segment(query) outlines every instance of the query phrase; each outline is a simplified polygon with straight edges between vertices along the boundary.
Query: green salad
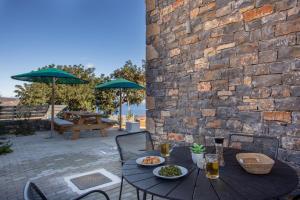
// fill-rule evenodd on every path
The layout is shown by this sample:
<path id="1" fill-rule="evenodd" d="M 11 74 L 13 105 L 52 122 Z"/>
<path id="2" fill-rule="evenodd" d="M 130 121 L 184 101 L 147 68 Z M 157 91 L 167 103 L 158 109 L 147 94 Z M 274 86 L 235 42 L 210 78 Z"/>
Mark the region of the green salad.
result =
<path id="1" fill-rule="evenodd" d="M 166 166 L 161 168 L 158 173 L 160 174 L 158 175 L 169 177 L 178 176 L 182 175 L 182 173 L 179 167 L 172 165 L 168 166 Z"/>

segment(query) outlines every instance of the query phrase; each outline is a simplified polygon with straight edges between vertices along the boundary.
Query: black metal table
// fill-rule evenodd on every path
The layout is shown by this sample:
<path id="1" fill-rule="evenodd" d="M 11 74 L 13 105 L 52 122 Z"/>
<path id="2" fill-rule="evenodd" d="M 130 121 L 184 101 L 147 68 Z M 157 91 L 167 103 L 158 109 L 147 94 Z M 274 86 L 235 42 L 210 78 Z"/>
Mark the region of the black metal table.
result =
<path id="1" fill-rule="evenodd" d="M 133 186 L 146 193 L 172 200 L 236 200 L 249 199 L 253 200 L 268 199 L 279 197 L 290 193 L 298 185 L 298 178 L 295 170 L 286 164 L 278 160 L 275 161 L 275 164 L 270 174 L 266 175 L 253 175 L 248 173 L 243 170 L 236 160 L 235 156 L 240 150 L 226 148 L 224 151 L 225 167 L 220 168 L 220 178 L 216 180 L 210 180 L 205 177 L 205 173 L 203 170 L 199 170 L 192 162 L 189 148 L 185 147 L 179 147 L 174 149 L 168 161 L 168 164 L 175 164 L 183 166 L 189 170 L 189 174 L 182 178 L 175 180 L 167 180 L 155 177 L 152 172 L 155 167 L 145 167 L 137 165 L 135 159 L 127 161 L 123 166 L 122 170 L 125 180 Z M 143 154 L 146 155 L 159 155 L 158 151 L 154 151 Z M 144 200 L 146 197 L 144 194 Z"/>

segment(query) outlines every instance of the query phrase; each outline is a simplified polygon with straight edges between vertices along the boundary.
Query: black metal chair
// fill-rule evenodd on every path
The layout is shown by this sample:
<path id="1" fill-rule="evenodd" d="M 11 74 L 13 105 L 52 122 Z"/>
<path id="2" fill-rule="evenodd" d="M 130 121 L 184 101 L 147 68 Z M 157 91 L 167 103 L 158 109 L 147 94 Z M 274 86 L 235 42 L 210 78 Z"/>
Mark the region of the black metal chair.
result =
<path id="1" fill-rule="evenodd" d="M 29 181 L 25 186 L 24 191 L 24 200 L 47 200 L 46 196 L 45 196 L 35 183 Z M 91 191 L 81 195 L 73 200 L 78 200 L 82 199 L 87 196 L 94 193 L 98 193 L 104 196 L 106 200 L 110 200 L 108 196 L 104 191 L 98 190 L 93 190 Z"/>
<path id="2" fill-rule="evenodd" d="M 151 134 L 147 131 L 140 131 L 142 132 L 129 133 L 116 136 L 115 140 L 116 142 L 120 157 L 120 158 L 122 165 L 128 160 L 136 157 L 144 151 L 149 150 L 153 150 L 154 148 L 153 141 L 151 137 Z M 119 196 L 119 200 L 121 200 L 123 185 L 124 178 L 122 174 L 121 183 Z M 139 200 L 139 191 L 137 188 L 137 199 Z"/>
<path id="3" fill-rule="evenodd" d="M 278 153 L 279 144 L 279 140 L 277 138 L 273 137 L 256 135 L 234 134 L 230 134 L 229 138 L 229 142 L 228 146 L 234 148 L 260 153 L 263 153 L 274 159 L 277 159 Z"/>

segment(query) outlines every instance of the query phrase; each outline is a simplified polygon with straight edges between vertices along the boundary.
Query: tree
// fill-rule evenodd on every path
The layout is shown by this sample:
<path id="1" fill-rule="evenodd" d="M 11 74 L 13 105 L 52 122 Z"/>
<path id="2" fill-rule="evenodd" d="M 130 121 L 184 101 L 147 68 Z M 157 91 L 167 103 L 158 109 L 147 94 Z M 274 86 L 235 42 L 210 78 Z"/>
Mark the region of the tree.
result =
<path id="1" fill-rule="evenodd" d="M 99 83 L 103 83 L 113 78 L 124 78 L 142 85 L 145 85 L 144 64 L 142 67 L 138 67 L 128 60 L 123 67 L 114 71 L 109 77 L 103 74 L 97 77 L 94 72 L 95 68 L 87 68 L 82 65 L 49 65 L 42 68 L 57 68 L 68 72 L 84 80 L 90 81 L 88 84 L 74 85 L 56 85 L 55 91 L 55 104 L 62 104 L 67 105 L 69 110 L 83 110 L 94 111 L 97 105 L 107 116 L 113 113 L 119 105 L 118 92 L 117 90 L 107 90 L 103 91 L 95 90 L 95 86 Z M 20 97 L 20 103 L 23 105 L 36 105 L 51 104 L 51 86 L 43 83 L 25 83 L 22 85 L 16 85 L 16 91 L 15 89 L 16 97 Z M 144 98 L 144 91 L 136 90 L 125 90 L 125 96 L 122 103 L 129 102 L 132 104 L 140 104 Z"/>
<path id="2" fill-rule="evenodd" d="M 79 78 L 89 81 L 89 84 L 73 85 L 56 85 L 55 100 L 55 104 L 63 104 L 67 105 L 69 110 L 89 110 L 91 111 L 95 109 L 95 100 L 94 89 L 95 85 L 101 81 L 94 73 L 95 68 L 86 68 L 82 65 L 59 65 L 57 66 L 53 65 L 49 65 L 42 68 L 57 68 L 68 72 L 75 75 Z M 32 83 L 30 84 L 26 83 L 22 85 L 16 85 L 16 91 L 15 89 L 16 96 L 20 98 L 21 104 L 26 105 L 33 105 L 50 104 L 51 98 L 51 89 L 50 85 L 45 84 L 41 83 Z"/>
<path id="3" fill-rule="evenodd" d="M 133 64 L 131 60 L 128 60 L 123 67 L 114 71 L 111 75 L 112 78 L 123 78 L 141 85 L 145 85 L 145 67 L 144 60 L 142 67 L 138 67 L 137 65 Z M 140 90 L 128 89 L 123 92 L 123 95 L 124 93 L 122 104 L 127 102 L 128 106 L 129 111 L 130 109 L 130 104 L 139 104 L 144 100 L 145 96 L 145 90 Z"/>
<path id="4" fill-rule="evenodd" d="M 104 112 L 104 115 L 109 115 L 113 113 L 117 107 L 118 106 L 116 100 L 117 91 L 113 90 L 95 90 L 96 105 L 97 105 L 100 110 Z M 109 81 L 110 79 L 109 77 L 102 74 L 101 74 L 99 78 L 99 83 L 103 83 Z"/>

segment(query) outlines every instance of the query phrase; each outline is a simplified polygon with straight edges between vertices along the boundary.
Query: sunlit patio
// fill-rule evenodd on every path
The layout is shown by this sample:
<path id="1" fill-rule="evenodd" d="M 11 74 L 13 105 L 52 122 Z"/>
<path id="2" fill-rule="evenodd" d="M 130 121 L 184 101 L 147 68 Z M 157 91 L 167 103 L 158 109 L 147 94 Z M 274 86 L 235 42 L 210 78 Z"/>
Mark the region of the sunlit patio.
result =
<path id="1" fill-rule="evenodd" d="M 72 133 L 67 133 L 63 136 L 56 134 L 54 138 L 50 139 L 44 139 L 48 136 L 49 132 L 39 132 L 35 135 L 18 137 L 12 137 L 13 146 L 14 152 L 0 157 L 0 188 L 1 200 L 23 199 L 23 190 L 27 181 L 32 180 L 37 184 L 49 199 L 70 199 L 79 195 L 78 191 L 68 184 L 67 177 L 79 175 L 103 169 L 121 178 L 121 165 L 119 161 L 119 155 L 116 147 L 115 136 L 125 133 L 114 129 L 109 129 L 107 137 L 100 137 L 98 132 L 94 131 L 83 132 L 77 141 L 64 139 Z M 118 199 L 120 183 L 118 182 L 102 189 L 108 193 L 111 199 Z M 136 190 L 131 186 L 125 183 L 123 195 L 123 199 L 132 199 L 136 198 Z M 86 199 L 101 199 L 100 195 L 93 195 Z"/>

